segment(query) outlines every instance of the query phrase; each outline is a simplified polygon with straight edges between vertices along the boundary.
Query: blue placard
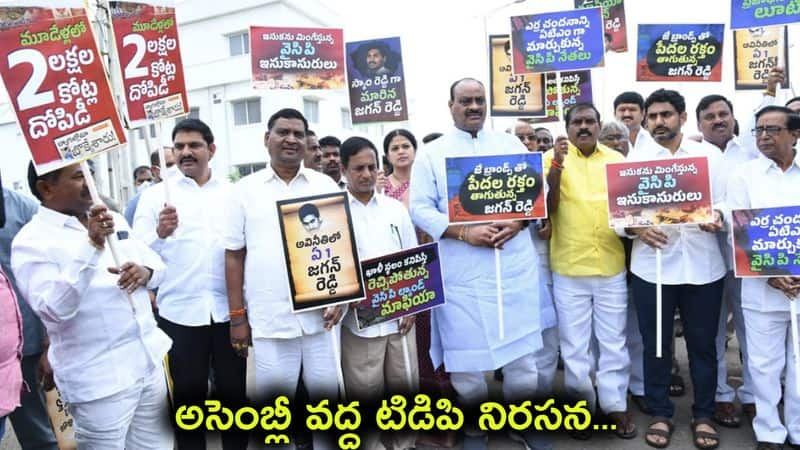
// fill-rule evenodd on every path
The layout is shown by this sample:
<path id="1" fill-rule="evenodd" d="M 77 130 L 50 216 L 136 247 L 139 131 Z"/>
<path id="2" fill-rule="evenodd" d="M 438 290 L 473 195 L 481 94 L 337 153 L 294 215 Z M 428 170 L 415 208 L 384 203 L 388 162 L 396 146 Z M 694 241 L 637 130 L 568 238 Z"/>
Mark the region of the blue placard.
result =
<path id="1" fill-rule="evenodd" d="M 733 219 L 733 240 L 735 271 L 736 277 L 800 276 L 800 206 L 781 207 L 732 211 Z"/>
<path id="2" fill-rule="evenodd" d="M 553 72 L 558 71 L 587 69 L 604 66 L 604 22 L 601 7 L 594 8 L 511 17 L 513 70 L 515 74 Z"/>
<path id="3" fill-rule="evenodd" d="M 789 24 L 800 22 L 800 1 L 796 0 L 732 0 L 731 5 L 731 29 L 737 29 L 752 28 L 768 26 Z"/>

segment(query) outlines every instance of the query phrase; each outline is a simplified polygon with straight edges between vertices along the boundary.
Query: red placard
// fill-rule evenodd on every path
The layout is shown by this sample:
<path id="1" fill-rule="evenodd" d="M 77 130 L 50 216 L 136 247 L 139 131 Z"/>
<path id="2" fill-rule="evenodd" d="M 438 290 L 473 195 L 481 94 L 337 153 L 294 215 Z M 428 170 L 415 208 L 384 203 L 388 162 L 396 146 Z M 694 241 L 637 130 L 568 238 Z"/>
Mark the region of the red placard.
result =
<path id="1" fill-rule="evenodd" d="M 698 157 L 676 158 L 645 161 L 609 163 L 606 168 L 610 227 L 640 227 L 660 225 L 676 225 L 696 223 L 708 223 L 713 221 L 712 201 L 707 157 Z"/>
<path id="2" fill-rule="evenodd" d="M 343 33 L 342 29 L 309 28 L 257 27 L 250 27 L 252 78 L 253 88 L 282 89 L 345 89 L 345 71 Z"/>
<path id="3" fill-rule="evenodd" d="M 29 147 L 38 173 L 45 173 L 92 157 L 115 148 L 126 141 L 101 61 L 101 57 L 85 9 L 64 7 L 53 8 L 0 6 L 0 71 L 21 128 Z M 80 1 L 49 2 L 58 6 L 80 5 Z"/>
<path id="4" fill-rule="evenodd" d="M 111 11 L 112 22 L 121 78 L 124 86 L 125 112 L 131 127 L 137 127 L 149 122 L 188 114 L 187 98 L 174 8 L 169 6 L 164 2 L 114 2 Z"/>

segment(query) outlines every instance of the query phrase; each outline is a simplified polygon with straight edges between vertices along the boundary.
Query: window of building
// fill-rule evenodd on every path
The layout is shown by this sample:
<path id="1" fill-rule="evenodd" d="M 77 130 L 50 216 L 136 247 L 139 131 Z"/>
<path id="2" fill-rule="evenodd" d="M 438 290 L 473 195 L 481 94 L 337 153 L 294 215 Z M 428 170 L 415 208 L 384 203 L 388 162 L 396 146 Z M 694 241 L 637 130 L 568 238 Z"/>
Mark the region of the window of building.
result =
<path id="1" fill-rule="evenodd" d="M 150 138 L 156 138 L 156 128 L 154 124 L 150 124 L 149 127 L 149 132 Z M 143 140 L 145 137 L 144 131 L 144 127 L 139 127 L 138 130 L 138 138 Z"/>
<path id="2" fill-rule="evenodd" d="M 243 177 L 260 170 L 266 168 L 266 163 L 262 162 L 263 163 L 255 163 L 241 164 L 236 166 L 237 169 L 240 176 Z"/>
<path id="3" fill-rule="evenodd" d="M 313 123 L 319 123 L 319 101 L 315 99 L 309 98 L 303 98 L 303 109 L 304 115 L 308 122 Z"/>
<path id="4" fill-rule="evenodd" d="M 234 124 L 238 126 L 241 125 L 256 124 L 261 122 L 261 97 L 242 100 L 232 102 L 234 117 Z"/>
<path id="5" fill-rule="evenodd" d="M 200 119 L 200 111 L 199 107 L 190 107 L 189 109 L 188 118 L 195 119 Z"/>
<path id="6" fill-rule="evenodd" d="M 228 36 L 230 53 L 230 56 L 235 56 L 242 55 L 250 53 L 249 36 L 249 32 L 245 31 L 245 32 L 236 33 Z"/>

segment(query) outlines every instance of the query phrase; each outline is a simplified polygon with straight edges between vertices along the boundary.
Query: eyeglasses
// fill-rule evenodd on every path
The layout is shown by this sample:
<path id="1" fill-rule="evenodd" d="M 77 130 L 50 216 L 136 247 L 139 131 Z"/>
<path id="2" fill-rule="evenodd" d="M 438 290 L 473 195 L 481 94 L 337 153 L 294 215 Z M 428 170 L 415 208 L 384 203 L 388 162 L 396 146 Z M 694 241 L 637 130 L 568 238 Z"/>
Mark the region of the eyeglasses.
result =
<path id="1" fill-rule="evenodd" d="M 765 127 L 757 127 L 751 130 L 752 134 L 756 137 L 760 136 L 764 131 L 770 136 L 775 136 L 779 134 L 784 130 L 788 130 L 788 127 L 774 126 L 767 126 Z"/>

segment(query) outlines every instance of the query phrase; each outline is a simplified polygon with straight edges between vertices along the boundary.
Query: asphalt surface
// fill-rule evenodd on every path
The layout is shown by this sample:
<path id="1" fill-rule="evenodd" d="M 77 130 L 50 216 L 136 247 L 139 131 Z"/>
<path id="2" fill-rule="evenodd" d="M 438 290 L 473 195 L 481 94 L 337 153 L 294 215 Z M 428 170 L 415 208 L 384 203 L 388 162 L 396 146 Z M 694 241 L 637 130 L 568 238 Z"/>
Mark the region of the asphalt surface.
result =
<path id="1" fill-rule="evenodd" d="M 589 441 L 577 441 L 560 434 L 553 436 L 554 448 L 568 450 L 590 449 L 595 450 L 632 450 L 649 449 L 644 440 L 644 431 L 649 419 L 632 406 L 632 411 L 639 430 L 639 436 L 631 440 L 622 440 L 610 434 L 595 434 Z M 686 382 L 686 392 L 682 397 L 674 398 L 676 409 L 674 419 L 676 426 L 670 449 L 693 449 L 691 432 L 689 427 L 691 411 L 692 388 L 688 368 L 685 343 L 683 339 L 677 339 L 676 344 L 678 352 L 678 360 L 681 368 L 680 372 Z M 727 450 L 754 449 L 755 445 L 754 437 L 750 426 L 743 422 L 742 428 L 734 429 L 719 427 L 721 438 L 720 448 Z M 739 363 L 739 352 L 738 343 L 734 337 L 730 342 L 726 355 L 729 369 L 729 383 L 738 387 L 741 383 L 741 369 Z M 491 436 L 488 447 L 493 450 L 510 450 L 523 449 L 523 446 L 503 436 Z M 9 422 L 6 422 L 6 435 L 0 443 L 0 450 L 21 450 Z M 209 449 L 221 450 L 221 444 L 217 437 L 209 436 Z M 248 364 L 248 389 L 252 392 L 254 371 L 252 364 Z M 559 390 L 563 381 L 563 372 L 559 371 L 556 379 Z M 492 387 L 495 392 L 499 392 L 499 384 L 492 381 Z M 250 449 L 261 448 L 256 442 L 251 442 Z M 431 447 L 420 447 L 421 450 L 433 449 Z M 491 373 L 486 375 L 491 379 Z"/>

